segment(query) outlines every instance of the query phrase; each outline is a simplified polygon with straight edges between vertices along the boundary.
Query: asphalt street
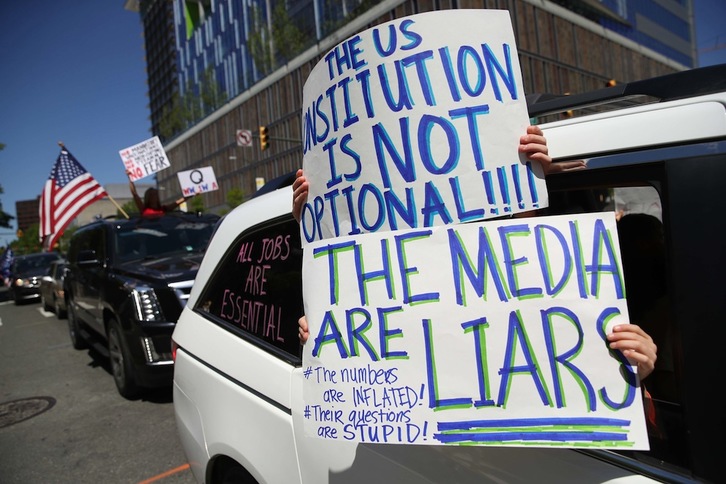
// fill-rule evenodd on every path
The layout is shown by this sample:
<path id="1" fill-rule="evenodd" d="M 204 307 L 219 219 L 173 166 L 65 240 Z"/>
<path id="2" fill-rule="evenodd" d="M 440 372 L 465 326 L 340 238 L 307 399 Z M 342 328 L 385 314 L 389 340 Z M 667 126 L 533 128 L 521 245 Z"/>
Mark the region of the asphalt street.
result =
<path id="1" fill-rule="evenodd" d="M 67 322 L 41 309 L 39 301 L 15 306 L 3 289 L 0 293 L 0 416 L 0 484 L 89 483 L 132 483 L 191 484 L 195 482 L 178 439 L 170 388 L 152 392 L 137 400 L 126 400 L 117 393 L 109 368 L 108 361 L 88 350 L 77 351 L 72 348 L 67 331 Z"/>

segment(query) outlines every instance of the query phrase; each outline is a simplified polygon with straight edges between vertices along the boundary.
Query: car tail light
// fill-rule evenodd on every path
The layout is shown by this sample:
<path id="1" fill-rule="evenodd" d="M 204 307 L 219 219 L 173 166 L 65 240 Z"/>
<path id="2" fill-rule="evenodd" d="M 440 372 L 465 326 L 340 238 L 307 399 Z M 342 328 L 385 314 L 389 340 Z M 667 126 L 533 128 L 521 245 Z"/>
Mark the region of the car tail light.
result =
<path id="1" fill-rule="evenodd" d="M 172 339 L 171 341 L 171 345 L 172 361 L 174 361 L 175 363 L 177 351 L 178 346 L 176 342 Z"/>

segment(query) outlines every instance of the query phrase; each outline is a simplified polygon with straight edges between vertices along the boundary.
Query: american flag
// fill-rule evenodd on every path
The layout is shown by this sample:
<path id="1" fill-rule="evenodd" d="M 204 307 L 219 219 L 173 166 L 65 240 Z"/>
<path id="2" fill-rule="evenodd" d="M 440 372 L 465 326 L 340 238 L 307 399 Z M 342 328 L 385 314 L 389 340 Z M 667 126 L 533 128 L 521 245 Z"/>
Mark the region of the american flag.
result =
<path id="1" fill-rule="evenodd" d="M 48 250 L 52 250 L 57 240 L 71 221 L 86 207 L 97 200 L 106 197 L 107 193 L 100 185 L 81 165 L 64 146 L 46 182 L 41 197 L 39 210 L 40 222 L 39 235 L 44 247 Z"/>

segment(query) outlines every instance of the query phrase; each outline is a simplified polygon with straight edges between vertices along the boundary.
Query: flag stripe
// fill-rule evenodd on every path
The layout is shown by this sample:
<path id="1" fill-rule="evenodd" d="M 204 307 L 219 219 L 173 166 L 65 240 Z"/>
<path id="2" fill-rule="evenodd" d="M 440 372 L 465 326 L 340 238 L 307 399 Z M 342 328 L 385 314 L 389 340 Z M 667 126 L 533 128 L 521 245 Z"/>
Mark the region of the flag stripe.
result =
<path id="1" fill-rule="evenodd" d="M 92 187 L 91 191 L 80 194 L 75 198 L 73 207 L 80 204 L 84 207 L 96 200 L 105 196 L 105 192 L 101 191 L 100 194 L 97 188 Z M 71 222 L 82 209 L 74 211 L 68 210 L 60 210 L 56 211 L 56 216 L 55 225 L 64 227 Z"/>
<path id="2" fill-rule="evenodd" d="M 106 191 L 101 186 L 80 164 L 66 149 L 62 149 L 41 194 L 40 213 L 40 226 L 39 235 L 47 250 L 51 250 L 57 240 L 71 221 L 86 207 L 97 200 L 107 196 Z"/>
<path id="3" fill-rule="evenodd" d="M 57 192 L 54 197 L 56 208 L 55 214 L 58 215 L 63 213 L 78 202 L 78 200 L 84 198 L 89 191 L 98 190 L 104 191 L 93 178 L 81 180 L 77 183 L 73 181 L 74 187 L 67 186 Z"/>

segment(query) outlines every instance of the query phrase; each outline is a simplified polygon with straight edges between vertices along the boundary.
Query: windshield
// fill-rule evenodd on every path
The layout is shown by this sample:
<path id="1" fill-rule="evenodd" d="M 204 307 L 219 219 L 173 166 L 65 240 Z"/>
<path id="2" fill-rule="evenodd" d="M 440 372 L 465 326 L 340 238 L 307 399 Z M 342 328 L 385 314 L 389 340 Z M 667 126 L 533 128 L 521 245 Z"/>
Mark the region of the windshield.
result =
<path id="1" fill-rule="evenodd" d="M 44 254 L 35 256 L 31 256 L 17 259 L 17 262 L 15 272 L 20 273 L 35 270 L 35 269 L 48 268 L 51 262 L 58 259 L 58 255 L 54 253 Z"/>
<path id="2" fill-rule="evenodd" d="M 214 223 L 207 220 L 196 220 L 192 221 L 166 217 L 162 217 L 157 220 L 136 224 L 125 225 L 115 232 L 115 244 L 117 257 L 122 261 L 147 258 L 157 258 L 176 253 L 191 253 L 204 251 L 214 229 Z"/>

